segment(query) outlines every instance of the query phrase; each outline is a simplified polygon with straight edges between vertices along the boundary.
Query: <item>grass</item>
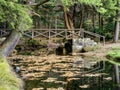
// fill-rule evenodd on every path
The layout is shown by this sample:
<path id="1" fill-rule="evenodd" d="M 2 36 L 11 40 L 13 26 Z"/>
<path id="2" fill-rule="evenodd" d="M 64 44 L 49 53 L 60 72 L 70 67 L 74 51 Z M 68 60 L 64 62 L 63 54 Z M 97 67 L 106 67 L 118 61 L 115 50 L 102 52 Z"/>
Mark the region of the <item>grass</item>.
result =
<path id="1" fill-rule="evenodd" d="M 107 54 L 107 58 L 110 59 L 108 61 L 113 64 L 116 64 L 120 66 L 120 60 L 119 62 L 120 58 L 120 48 L 118 47 L 116 47 L 111 50 L 113 51 L 111 51 Z"/>
<path id="2" fill-rule="evenodd" d="M 20 90 L 20 85 L 22 85 L 21 82 L 22 84 L 22 80 L 17 77 L 17 76 L 12 70 L 6 59 L 4 57 L 0 56 L 0 90 Z"/>
<path id="3" fill-rule="evenodd" d="M 109 58 L 114 60 L 118 60 L 119 59 L 120 61 L 120 48 L 113 48 L 113 50 L 109 52 L 107 56 L 108 58 L 109 60 Z"/>

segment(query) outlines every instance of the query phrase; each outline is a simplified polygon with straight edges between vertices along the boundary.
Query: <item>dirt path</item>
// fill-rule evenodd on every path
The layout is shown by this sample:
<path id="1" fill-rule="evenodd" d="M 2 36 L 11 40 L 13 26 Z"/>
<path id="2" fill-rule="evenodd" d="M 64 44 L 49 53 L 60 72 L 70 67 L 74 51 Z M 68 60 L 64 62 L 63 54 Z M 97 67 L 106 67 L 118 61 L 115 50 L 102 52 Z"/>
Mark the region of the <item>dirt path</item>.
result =
<path id="1" fill-rule="evenodd" d="M 81 53 L 79 54 L 85 56 L 90 57 L 96 57 L 96 58 L 104 60 L 102 59 L 106 59 L 106 56 L 108 53 L 109 52 L 114 48 L 116 47 L 120 47 L 120 43 L 112 43 L 110 44 L 105 44 L 104 46 L 100 46 L 100 48 L 99 48 L 94 51 L 92 51 L 84 53 Z"/>

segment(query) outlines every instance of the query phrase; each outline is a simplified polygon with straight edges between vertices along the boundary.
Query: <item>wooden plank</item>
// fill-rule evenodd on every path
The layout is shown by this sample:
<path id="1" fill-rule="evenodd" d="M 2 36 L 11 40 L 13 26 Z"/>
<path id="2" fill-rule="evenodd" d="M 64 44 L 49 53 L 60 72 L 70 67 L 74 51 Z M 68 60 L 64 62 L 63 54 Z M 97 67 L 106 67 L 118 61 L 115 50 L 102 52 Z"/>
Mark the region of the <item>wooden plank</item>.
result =
<path id="1" fill-rule="evenodd" d="M 38 34 L 40 35 L 36 35 L 33 37 L 38 37 L 42 36 L 46 38 L 50 38 L 48 36 L 44 35 L 41 33 Z"/>
<path id="2" fill-rule="evenodd" d="M 28 37 L 31 38 L 33 37 L 27 33 L 24 33 L 22 34 Z"/>
<path id="3" fill-rule="evenodd" d="M 54 32 L 52 33 L 56 33 L 50 37 L 55 37 L 60 36 L 65 38 L 65 35 L 60 34 L 65 32 L 63 31 L 59 32 Z"/>
<path id="4" fill-rule="evenodd" d="M 38 33 L 36 34 L 38 35 L 34 34 L 34 37 L 38 37 L 42 35 L 43 36 L 47 38 L 48 38 L 48 35 L 44 35 L 48 33 L 48 31 L 42 32 L 42 33 L 38 31 L 34 31 L 34 33 Z"/>

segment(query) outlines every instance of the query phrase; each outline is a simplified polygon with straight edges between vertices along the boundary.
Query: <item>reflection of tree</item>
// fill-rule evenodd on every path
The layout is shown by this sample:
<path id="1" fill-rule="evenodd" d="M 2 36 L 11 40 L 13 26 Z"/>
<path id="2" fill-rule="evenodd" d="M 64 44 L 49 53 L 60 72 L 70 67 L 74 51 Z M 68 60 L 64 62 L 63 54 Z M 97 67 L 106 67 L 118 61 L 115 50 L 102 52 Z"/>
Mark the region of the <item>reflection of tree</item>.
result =
<path id="1" fill-rule="evenodd" d="M 112 52 L 108 52 L 110 53 L 106 56 L 109 56 L 107 57 L 109 60 L 109 62 L 113 64 L 114 72 L 114 81 L 116 85 L 117 83 L 117 89 L 119 90 L 120 88 L 119 84 L 120 84 L 119 71 L 119 67 L 118 66 L 120 65 L 119 62 L 116 62 L 119 60 L 120 56 L 120 49 L 119 48 L 115 48 L 115 50 L 114 48 Z"/>

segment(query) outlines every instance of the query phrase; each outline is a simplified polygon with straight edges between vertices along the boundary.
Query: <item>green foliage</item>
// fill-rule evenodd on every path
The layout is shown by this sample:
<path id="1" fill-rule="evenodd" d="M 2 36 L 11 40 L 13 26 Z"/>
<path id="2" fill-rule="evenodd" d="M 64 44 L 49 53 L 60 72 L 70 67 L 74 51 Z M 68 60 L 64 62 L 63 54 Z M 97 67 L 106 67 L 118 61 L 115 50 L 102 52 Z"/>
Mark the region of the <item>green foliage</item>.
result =
<path id="1" fill-rule="evenodd" d="M 16 73 L 13 73 L 11 68 L 7 62 L 4 57 L 0 56 L 0 90 L 19 90 L 19 85 L 20 87 L 21 80 L 17 78 L 18 77 L 14 74 Z"/>
<path id="2" fill-rule="evenodd" d="M 104 14 L 105 17 L 109 17 L 114 16 L 116 15 L 116 11 L 118 7 L 117 6 L 117 0 L 111 0 L 107 1 L 109 0 L 105 0 L 101 2 L 103 3 L 103 4 L 98 11 L 103 14 Z"/>
<path id="3" fill-rule="evenodd" d="M 102 5 L 101 0 L 77 0 L 81 3 L 83 3 L 89 5 Z"/>
<path id="4" fill-rule="evenodd" d="M 40 45 L 39 41 L 38 41 L 34 39 L 29 39 L 28 41 L 27 39 L 25 43 L 28 45 Z"/>
<path id="5" fill-rule="evenodd" d="M 0 0 L 0 22 L 8 22 L 10 27 L 10 28 L 15 29 L 20 31 L 21 30 L 26 30 L 31 26 L 32 22 L 32 21 L 29 14 L 30 11 L 29 11 L 27 6 L 23 6 L 23 5 L 17 3 L 17 0 L 11 0 L 13 1 L 9 0 L 5 1 L 7 0 Z"/>
<path id="6" fill-rule="evenodd" d="M 118 60 L 119 59 L 120 61 L 120 48 L 114 48 L 113 51 L 109 52 L 107 56 L 111 59 L 114 60 Z"/>
<path id="7" fill-rule="evenodd" d="M 63 4 L 63 5 L 68 6 L 74 5 L 74 3 L 79 3 L 89 5 L 94 5 L 101 6 L 102 5 L 101 0 L 61 0 Z"/>
<path id="8" fill-rule="evenodd" d="M 110 21 L 112 22 L 108 21 L 108 23 L 106 23 L 106 25 L 100 27 L 100 30 L 98 27 L 97 32 L 97 33 L 105 36 L 106 40 L 109 40 L 113 38 L 114 28 L 114 22 Z M 107 21 L 107 20 L 106 19 L 106 21 Z"/>
<path id="9" fill-rule="evenodd" d="M 108 61 L 113 64 L 115 64 L 120 66 L 120 61 L 119 63 L 120 57 L 120 48 L 118 47 L 114 48 L 113 49 L 113 50 L 108 53 L 106 57 L 109 59 Z"/>
<path id="10" fill-rule="evenodd" d="M 99 12 L 107 17 L 110 17 L 111 15 L 115 15 L 116 10 L 119 10 L 119 6 L 117 6 L 117 0 L 61 0 L 64 6 L 69 6 L 69 7 L 73 5 L 75 4 L 73 3 L 79 3 L 91 6 L 94 6 L 98 12 Z"/>
<path id="11" fill-rule="evenodd" d="M 69 6 L 74 5 L 75 1 L 73 0 L 61 0 L 63 5 L 69 7 Z"/>

